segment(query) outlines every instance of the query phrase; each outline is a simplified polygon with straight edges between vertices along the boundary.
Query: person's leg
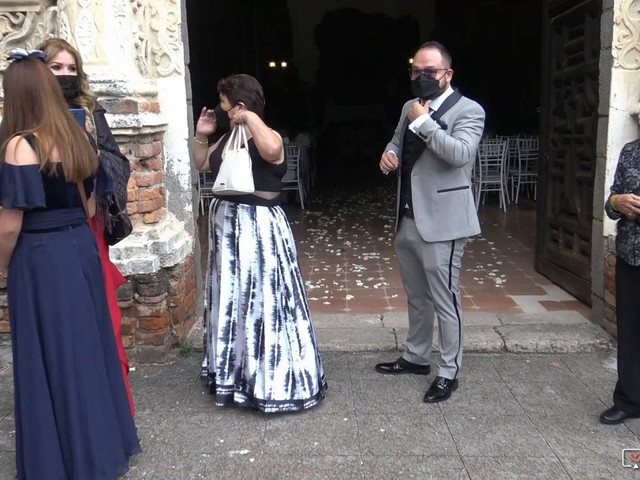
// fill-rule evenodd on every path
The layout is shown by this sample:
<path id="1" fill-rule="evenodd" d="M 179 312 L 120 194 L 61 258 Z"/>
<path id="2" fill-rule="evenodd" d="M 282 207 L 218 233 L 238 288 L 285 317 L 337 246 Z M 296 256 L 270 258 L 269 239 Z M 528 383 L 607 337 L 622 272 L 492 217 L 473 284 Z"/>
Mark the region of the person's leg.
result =
<path id="1" fill-rule="evenodd" d="M 617 359 L 618 357 L 618 381 L 613 395 L 614 405 L 617 409 L 631 415 L 640 415 L 640 267 L 630 265 L 619 259 L 616 263 L 616 308 L 618 343 Z"/>
<path id="2" fill-rule="evenodd" d="M 417 231 L 414 220 L 403 218 L 395 242 L 395 248 L 403 284 L 408 300 L 408 313 L 409 327 L 406 339 L 407 350 L 403 355 L 404 359 L 415 364 L 428 365 L 431 359 L 433 335 L 434 307 L 426 277 L 421 265 L 420 250 L 424 242 Z"/>
<path id="3" fill-rule="evenodd" d="M 467 238 L 443 242 L 425 242 L 421 249 L 421 262 L 427 277 L 430 290 L 439 324 L 439 334 L 440 358 L 438 376 L 453 380 L 458 376 L 462 358 L 463 336 L 463 319 L 459 288 L 458 287 L 463 253 Z"/>

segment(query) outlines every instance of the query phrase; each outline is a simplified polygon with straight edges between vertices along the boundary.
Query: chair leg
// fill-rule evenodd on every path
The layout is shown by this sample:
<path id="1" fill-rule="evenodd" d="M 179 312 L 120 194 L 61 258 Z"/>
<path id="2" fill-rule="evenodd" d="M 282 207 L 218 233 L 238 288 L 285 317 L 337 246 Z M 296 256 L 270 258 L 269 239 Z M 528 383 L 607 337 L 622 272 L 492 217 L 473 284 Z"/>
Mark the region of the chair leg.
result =
<path id="1" fill-rule="evenodd" d="M 303 190 L 301 186 L 299 186 L 299 191 L 300 201 L 301 209 L 304 210 L 304 197 Z"/>

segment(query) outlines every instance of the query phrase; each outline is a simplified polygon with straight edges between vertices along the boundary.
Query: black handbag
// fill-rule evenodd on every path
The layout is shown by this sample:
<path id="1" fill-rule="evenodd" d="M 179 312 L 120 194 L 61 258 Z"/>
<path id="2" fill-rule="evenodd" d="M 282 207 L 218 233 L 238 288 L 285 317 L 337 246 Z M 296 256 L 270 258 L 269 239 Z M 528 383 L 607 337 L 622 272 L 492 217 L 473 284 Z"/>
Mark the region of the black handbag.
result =
<path id="1" fill-rule="evenodd" d="M 131 221 L 127 211 L 127 185 L 130 174 L 130 165 L 128 159 L 122 155 L 116 154 L 108 150 L 100 150 L 100 164 L 113 183 L 114 191 L 106 201 L 104 224 L 104 231 L 106 240 L 109 245 L 114 245 L 125 238 L 131 233 L 133 229 Z"/>

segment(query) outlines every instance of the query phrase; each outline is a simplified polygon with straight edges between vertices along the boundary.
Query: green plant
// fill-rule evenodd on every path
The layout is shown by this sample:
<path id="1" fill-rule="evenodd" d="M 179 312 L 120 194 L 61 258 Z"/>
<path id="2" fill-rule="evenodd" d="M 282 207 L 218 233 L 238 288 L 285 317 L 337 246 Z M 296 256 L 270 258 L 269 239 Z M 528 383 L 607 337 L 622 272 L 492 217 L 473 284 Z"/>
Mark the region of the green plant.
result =
<path id="1" fill-rule="evenodd" d="M 190 357 L 193 351 L 193 345 L 191 341 L 187 336 L 183 336 L 180 340 L 179 345 L 179 352 L 181 356 L 186 357 Z"/>

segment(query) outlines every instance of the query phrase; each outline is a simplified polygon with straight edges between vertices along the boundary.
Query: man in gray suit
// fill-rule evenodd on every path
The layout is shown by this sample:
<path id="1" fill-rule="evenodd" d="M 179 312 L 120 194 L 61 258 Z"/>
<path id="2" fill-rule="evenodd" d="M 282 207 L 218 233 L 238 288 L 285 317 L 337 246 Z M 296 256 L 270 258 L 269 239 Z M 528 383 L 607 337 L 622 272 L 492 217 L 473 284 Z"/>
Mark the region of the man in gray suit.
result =
<path id="1" fill-rule="evenodd" d="M 430 403 L 446 400 L 457 387 L 462 354 L 463 334 L 463 319 L 458 285 L 464 248 L 469 237 L 481 233 L 470 182 L 477 148 L 483 133 L 485 114 L 481 106 L 453 89 L 450 84 L 453 76 L 451 57 L 445 47 L 437 42 L 427 42 L 416 51 L 410 71 L 412 92 L 417 97 L 404 105 L 398 126 L 380 161 L 380 169 L 386 174 L 396 170 L 399 178 L 395 248 L 408 301 L 409 328 L 406 341 L 407 351 L 394 362 L 375 365 L 378 372 L 388 374 L 412 373 L 426 375 L 430 373 L 434 319 L 438 317 L 440 354 L 437 376 L 425 394 L 424 401 Z"/>

